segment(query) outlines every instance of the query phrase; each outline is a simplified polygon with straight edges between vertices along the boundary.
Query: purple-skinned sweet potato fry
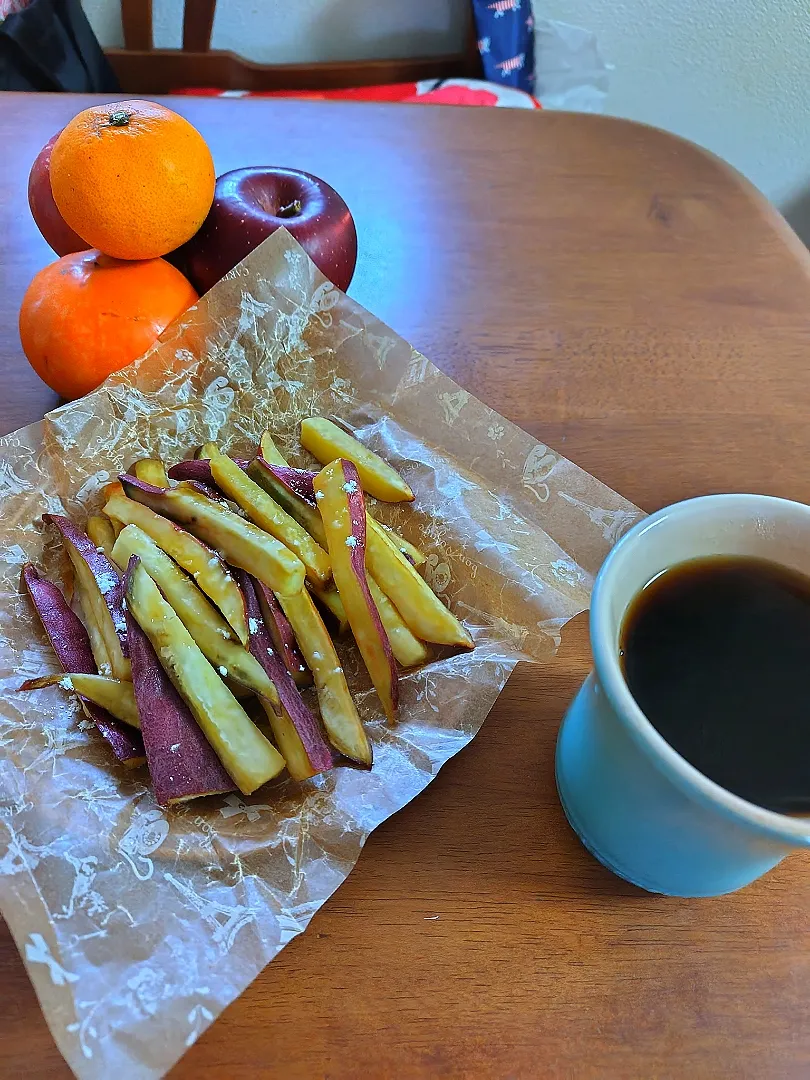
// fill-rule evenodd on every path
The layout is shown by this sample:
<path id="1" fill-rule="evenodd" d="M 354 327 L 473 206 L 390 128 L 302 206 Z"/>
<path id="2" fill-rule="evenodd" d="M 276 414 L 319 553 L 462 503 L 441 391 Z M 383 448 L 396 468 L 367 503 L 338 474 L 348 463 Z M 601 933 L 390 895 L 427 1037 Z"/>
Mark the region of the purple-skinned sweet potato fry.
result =
<path id="1" fill-rule="evenodd" d="M 58 587 L 41 576 L 32 564 L 27 564 L 22 571 L 22 583 L 29 595 L 56 656 L 64 672 L 96 673 L 96 666 L 87 632 L 77 615 L 71 609 Z M 80 698 L 83 710 L 110 746 L 117 759 L 128 767 L 134 768 L 145 763 L 145 754 L 142 740 L 138 732 L 113 719 L 108 712 L 85 698 Z"/>
<path id="2" fill-rule="evenodd" d="M 352 461 L 337 459 L 326 466 L 317 476 L 314 482 L 315 492 L 323 496 L 319 501 L 335 583 L 342 600 L 353 635 L 389 722 L 393 723 L 396 717 L 398 702 L 398 674 L 395 660 L 388 637 L 369 589 L 365 567 L 366 519 L 364 497 L 357 470 Z"/>
<path id="3" fill-rule="evenodd" d="M 286 746 L 279 745 L 291 774 L 298 773 L 294 778 L 303 779 L 306 770 L 301 751 L 309 764 L 309 776 L 333 768 L 334 755 L 322 732 L 317 719 L 304 702 L 291 676 L 273 645 L 272 639 L 263 619 L 255 582 L 250 575 L 240 572 L 239 579 L 246 601 L 250 634 L 249 648 L 275 685 L 281 702 L 281 716 L 268 712 L 268 717 L 277 740 L 281 737 Z M 295 740 L 286 725 L 287 721 L 291 722 Z M 296 769 L 296 763 L 301 761 L 301 767 Z M 275 723 L 280 718 L 281 725 Z"/>
<path id="4" fill-rule="evenodd" d="M 141 730 L 150 774 L 157 801 L 161 806 L 213 794 L 218 794 L 235 790 L 235 786 L 192 714 L 163 669 L 151 642 L 128 610 L 126 614 L 129 635 L 133 685 L 141 723 Z M 127 572 L 128 576 L 138 563 L 137 556 L 132 556 Z"/>
<path id="5" fill-rule="evenodd" d="M 211 484 L 212 480 L 210 458 L 197 458 L 180 461 L 171 466 L 168 472 L 169 478 L 179 481 L 196 481 Z M 247 459 L 233 458 L 234 463 L 242 469 L 246 471 L 249 463 Z"/>
<path id="6" fill-rule="evenodd" d="M 289 620 L 274 593 L 261 583 L 257 583 L 260 603 L 265 623 L 272 639 L 273 644 L 298 687 L 306 687 L 312 683 L 312 676 L 305 663 L 297 644 L 295 634 Z"/>
<path id="7" fill-rule="evenodd" d="M 249 794 L 284 770 L 285 760 L 278 751 L 261 733 L 198 647 L 180 619 L 142 565 L 130 563 L 127 579 L 127 612 L 135 619 L 150 641 L 164 670 L 191 711 L 197 723 L 231 778 L 243 794 Z"/>
<path id="8" fill-rule="evenodd" d="M 45 514 L 42 520 L 56 527 L 71 561 L 79 587 L 80 600 L 90 608 L 84 612 L 86 619 L 94 623 L 103 641 L 114 677 L 125 680 L 130 677 L 129 669 L 126 624 L 120 574 L 108 558 L 73 521 L 63 515 Z"/>

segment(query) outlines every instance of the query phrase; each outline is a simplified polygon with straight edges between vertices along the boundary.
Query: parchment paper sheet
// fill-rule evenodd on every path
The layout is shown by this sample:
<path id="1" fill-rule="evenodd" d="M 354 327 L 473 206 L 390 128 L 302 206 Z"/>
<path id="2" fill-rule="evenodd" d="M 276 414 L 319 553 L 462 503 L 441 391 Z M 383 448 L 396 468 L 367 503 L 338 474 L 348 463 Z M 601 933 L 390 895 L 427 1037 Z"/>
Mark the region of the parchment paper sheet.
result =
<path id="1" fill-rule="evenodd" d="M 97 391 L 0 440 L 0 908 L 22 953 L 53 1036 L 77 1076 L 91 1080 L 160 1077 L 311 917 L 350 872 L 370 831 L 412 799 L 477 732 L 519 658 L 545 660 L 553 654 L 561 625 L 587 605 L 593 576 L 610 546 L 641 514 L 631 504 L 470 396 L 392 331 L 329 284 L 286 232 L 278 232 L 187 313 L 141 361 L 115 376 Z M 135 459 L 151 453 L 175 462 L 208 438 L 232 451 L 248 451 L 269 426 L 297 465 L 309 464 L 297 450 L 296 425 L 305 415 L 333 413 L 360 430 L 361 438 L 400 468 L 416 494 L 415 508 L 377 505 L 378 516 L 427 551 L 426 577 L 475 634 L 474 652 L 443 658 L 404 678 L 400 722 L 388 729 L 356 660 L 348 672 L 375 747 L 371 773 L 343 768 L 304 784 L 281 780 L 250 797 L 216 797 L 164 812 L 154 802 L 145 772 L 126 773 L 58 687 L 17 695 L 20 681 L 58 668 L 19 584 L 20 567 L 29 559 L 60 583 L 69 579 L 65 557 L 37 522 L 43 512 L 70 513 L 82 521 L 101 504 L 100 488 Z"/>

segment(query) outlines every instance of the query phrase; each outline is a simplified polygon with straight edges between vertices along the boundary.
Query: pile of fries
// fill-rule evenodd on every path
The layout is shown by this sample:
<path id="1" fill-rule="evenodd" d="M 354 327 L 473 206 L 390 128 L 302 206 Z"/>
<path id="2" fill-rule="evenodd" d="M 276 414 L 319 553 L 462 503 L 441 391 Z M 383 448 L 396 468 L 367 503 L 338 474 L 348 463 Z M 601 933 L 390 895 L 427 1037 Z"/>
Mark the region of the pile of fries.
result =
<path id="1" fill-rule="evenodd" d="M 310 417 L 301 423 L 300 444 L 324 467 L 317 473 L 290 467 L 267 432 L 251 460 L 228 457 L 211 442 L 169 469 L 158 459 L 141 459 L 108 488 L 102 514 L 90 517 L 84 532 L 66 516 L 45 515 L 43 520 L 58 531 L 74 570 L 74 589 L 84 621 L 77 616 L 60 590 L 29 563 L 21 576 L 64 673 L 26 682 L 21 691 L 57 684 L 78 697 L 85 712 L 120 761 L 131 768 L 147 763 L 158 803 L 165 805 L 235 789 L 248 795 L 286 769 L 293 780 L 304 780 L 344 763 L 370 768 L 373 752 L 354 703 L 327 622 L 336 635 L 351 632 L 388 722 L 396 722 L 399 669 L 423 665 L 430 657 L 429 644 L 472 648 L 471 635 L 432 591 L 418 571 L 426 559 L 418 549 L 374 519 L 366 508 L 364 493 L 387 502 L 413 501 L 413 492 L 394 469 L 334 420 Z M 261 707 L 255 720 L 248 714 L 252 697 Z"/>

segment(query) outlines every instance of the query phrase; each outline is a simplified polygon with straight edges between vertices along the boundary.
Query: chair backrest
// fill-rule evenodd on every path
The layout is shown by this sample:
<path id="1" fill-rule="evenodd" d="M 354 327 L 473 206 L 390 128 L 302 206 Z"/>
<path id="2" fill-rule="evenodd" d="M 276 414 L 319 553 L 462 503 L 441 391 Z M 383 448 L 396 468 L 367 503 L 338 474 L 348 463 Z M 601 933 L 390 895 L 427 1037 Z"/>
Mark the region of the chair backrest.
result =
<path id="1" fill-rule="evenodd" d="M 152 0 L 121 0 L 125 48 L 105 50 L 125 93 L 165 93 L 185 87 L 214 87 L 227 90 L 318 90 L 455 77 L 481 78 L 481 69 L 471 8 L 465 51 L 451 55 L 400 59 L 319 63 L 315 64 L 265 65 L 246 60 L 229 51 L 209 49 L 217 0 L 184 0 L 182 49 L 153 49 Z"/>

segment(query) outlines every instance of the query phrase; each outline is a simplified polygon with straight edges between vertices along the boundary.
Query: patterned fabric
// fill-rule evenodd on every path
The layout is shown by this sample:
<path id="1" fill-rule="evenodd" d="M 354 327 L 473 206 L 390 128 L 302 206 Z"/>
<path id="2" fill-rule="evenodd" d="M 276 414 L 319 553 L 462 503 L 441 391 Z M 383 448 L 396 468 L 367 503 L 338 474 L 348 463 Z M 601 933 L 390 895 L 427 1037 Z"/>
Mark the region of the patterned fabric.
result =
<path id="1" fill-rule="evenodd" d="M 478 47 L 487 80 L 519 89 L 531 94 L 534 92 L 534 22 L 530 0 L 472 0 L 478 36 Z"/>
<path id="2" fill-rule="evenodd" d="M 442 80 L 433 80 L 321 91 L 271 91 L 255 92 L 209 88 L 188 88 L 173 90 L 175 94 L 197 96 L 232 97 L 288 97 L 312 99 L 337 99 L 361 101 L 523 108 L 533 109 L 540 108 L 540 103 L 529 94 L 510 85 L 479 80 L 457 78 Z"/>

